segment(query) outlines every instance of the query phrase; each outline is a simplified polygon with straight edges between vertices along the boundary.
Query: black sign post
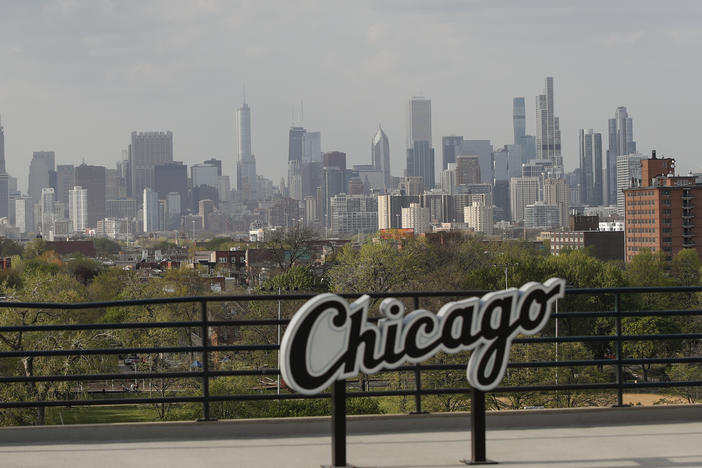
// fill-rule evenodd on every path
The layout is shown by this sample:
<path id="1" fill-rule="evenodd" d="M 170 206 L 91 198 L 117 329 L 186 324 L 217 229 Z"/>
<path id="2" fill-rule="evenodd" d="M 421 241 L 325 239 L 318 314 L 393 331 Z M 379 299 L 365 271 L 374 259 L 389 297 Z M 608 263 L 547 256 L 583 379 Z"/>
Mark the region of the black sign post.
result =
<path id="1" fill-rule="evenodd" d="M 333 382 L 332 399 L 332 417 L 331 421 L 332 427 L 332 456 L 331 467 L 343 467 L 347 466 L 346 461 L 346 380 L 341 380 Z"/>
<path id="2" fill-rule="evenodd" d="M 485 392 L 472 388 L 471 419 L 471 460 L 460 460 L 463 462 L 470 465 L 496 464 L 497 462 L 486 459 L 486 421 L 485 398 Z"/>

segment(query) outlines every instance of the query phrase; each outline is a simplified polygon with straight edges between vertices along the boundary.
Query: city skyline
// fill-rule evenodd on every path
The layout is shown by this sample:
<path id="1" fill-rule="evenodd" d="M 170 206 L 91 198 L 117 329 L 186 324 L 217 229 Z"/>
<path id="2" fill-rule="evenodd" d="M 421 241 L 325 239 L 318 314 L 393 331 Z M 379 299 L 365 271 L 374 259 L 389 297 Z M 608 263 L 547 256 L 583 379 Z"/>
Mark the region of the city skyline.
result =
<path id="1" fill-rule="evenodd" d="M 27 161 L 35 151 L 55 151 L 57 163 L 114 166 L 133 131 L 174 131 L 174 158 L 192 164 L 213 157 L 222 159 L 225 172 L 235 182 L 236 140 L 235 110 L 241 101 L 241 87 L 246 84 L 248 101 L 255 111 L 252 128 L 258 172 L 276 182 L 286 174 L 287 132 L 292 123 L 322 132 L 324 151 L 345 151 L 352 165 L 369 161 L 368 143 L 380 121 L 393 146 L 390 165 L 399 176 L 406 160 L 399 143 L 407 139 L 405 103 L 410 96 L 422 94 L 433 101 L 432 140 L 456 133 L 468 139 L 489 139 L 496 148 L 512 141 L 512 98 L 526 97 L 526 134 L 535 134 L 534 98 L 542 91 L 544 76 L 554 76 L 565 169 L 569 172 L 578 165 L 578 129 L 591 128 L 604 135 L 613 109 L 624 105 L 635 116 L 638 151 L 648 154 L 652 148 L 677 159 L 679 171 L 697 170 L 694 119 L 699 98 L 689 66 L 702 39 L 699 5 L 684 1 L 674 11 L 646 2 L 624 2 L 605 11 L 604 3 L 554 8 L 538 1 L 527 8 L 511 1 L 497 6 L 475 3 L 364 3 L 336 9 L 322 4 L 315 8 L 316 18 L 300 14 L 303 25 L 290 23 L 283 3 L 260 5 L 217 2 L 168 8 L 151 1 L 125 8 L 106 2 L 46 2 L 10 5 L 0 20 L 1 70 L 0 108 L 5 129 L 7 169 L 26 192 Z M 212 48 L 212 44 L 238 43 L 255 35 L 258 40 L 243 49 Z M 271 36 L 249 33 L 265 18 L 270 21 Z M 472 57 L 470 68 L 446 58 L 458 52 Z M 310 49 L 302 58 L 287 52 L 296 46 Z M 534 22 L 542 26 L 538 34 L 524 34 Z M 584 52 L 596 59 L 597 67 L 574 52 Z M 326 33 L 334 39 L 320 46 L 317 37 Z M 427 33 L 421 43 L 415 39 L 417 29 Z M 320 80 L 314 76 L 327 76 L 335 69 L 334 80 Z M 336 29 L 351 36 L 337 39 Z M 662 119 L 662 115 L 676 115 L 680 120 Z M 282 67 L 284 75 L 269 73 Z M 301 100 L 307 112 L 302 120 Z M 426 64 L 417 68 L 413 59 Z"/>

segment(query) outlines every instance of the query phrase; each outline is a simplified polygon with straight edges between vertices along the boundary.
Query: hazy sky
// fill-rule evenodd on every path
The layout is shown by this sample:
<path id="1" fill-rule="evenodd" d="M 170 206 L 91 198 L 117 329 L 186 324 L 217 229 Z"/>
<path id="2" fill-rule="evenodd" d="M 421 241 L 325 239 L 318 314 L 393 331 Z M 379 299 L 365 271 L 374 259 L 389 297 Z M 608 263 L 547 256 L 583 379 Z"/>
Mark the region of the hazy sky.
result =
<path id="1" fill-rule="evenodd" d="M 415 94 L 432 99 L 433 135 L 438 165 L 441 159 L 440 136 L 454 134 L 471 139 L 490 139 L 495 146 L 512 142 L 512 97 L 526 96 L 528 132 L 534 134 L 535 96 L 542 91 L 545 76 L 554 76 L 556 113 L 560 117 L 564 159 L 568 171 L 578 165 L 578 128 L 592 128 L 604 134 L 617 106 L 627 106 L 634 123 L 634 137 L 642 153 L 653 149 L 677 159 L 679 172 L 701 169 L 700 145 L 702 2 L 618 1 L 410 1 L 246 1 L 186 0 L 122 1 L 92 0 L 22 1 L 0 0 L 0 111 L 5 129 L 7 168 L 26 189 L 28 166 L 33 150 L 55 150 L 57 162 L 114 165 L 128 144 L 131 130 L 173 130 L 175 159 L 191 163 L 214 157 L 224 160 L 225 172 L 232 175 L 235 155 L 235 109 L 241 104 L 243 85 L 252 111 L 252 142 L 259 172 L 278 182 L 287 171 L 287 137 L 293 114 L 300 120 L 299 103 L 304 100 L 304 127 L 322 132 L 322 149 L 347 151 L 349 164 L 370 163 L 370 142 L 380 122 L 390 139 L 392 174 L 401 175 L 405 167 L 408 99 Z"/>

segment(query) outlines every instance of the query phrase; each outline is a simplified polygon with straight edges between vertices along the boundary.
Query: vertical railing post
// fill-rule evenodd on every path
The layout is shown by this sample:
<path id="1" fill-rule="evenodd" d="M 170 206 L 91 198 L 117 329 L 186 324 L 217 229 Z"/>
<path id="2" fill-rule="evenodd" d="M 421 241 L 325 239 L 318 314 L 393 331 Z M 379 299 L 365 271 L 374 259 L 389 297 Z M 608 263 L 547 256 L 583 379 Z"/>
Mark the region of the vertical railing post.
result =
<path id="1" fill-rule="evenodd" d="M 210 396 L 209 387 L 209 330 L 208 319 L 207 302 L 203 299 L 201 302 L 202 344 L 202 370 L 203 374 L 202 379 L 203 391 L 203 420 L 210 420 L 210 413 L 209 400 Z"/>
<path id="2" fill-rule="evenodd" d="M 346 458 L 346 380 L 334 381 L 332 392 L 332 417 L 331 421 L 332 437 L 332 454 L 331 467 L 344 467 L 347 465 Z"/>
<path id="3" fill-rule="evenodd" d="M 472 465 L 489 464 L 495 464 L 495 462 L 488 460 L 486 456 L 486 419 L 485 392 L 473 388 L 471 391 L 472 398 L 471 405 L 471 457 L 470 461 L 462 460 L 464 463 Z"/>
<path id="4" fill-rule="evenodd" d="M 616 348 L 617 384 L 617 406 L 623 406 L 623 368 L 621 360 L 622 360 L 622 320 L 620 306 L 620 294 L 615 292 L 615 303 L 616 325 Z"/>
<path id="5" fill-rule="evenodd" d="M 415 394 L 414 392 L 415 400 L 415 413 L 419 414 L 423 412 L 422 410 L 421 391 L 421 372 L 420 365 L 418 362 L 415 366 L 414 374 L 415 386 Z M 414 296 L 413 299 L 414 310 L 419 310 L 419 296 Z"/>

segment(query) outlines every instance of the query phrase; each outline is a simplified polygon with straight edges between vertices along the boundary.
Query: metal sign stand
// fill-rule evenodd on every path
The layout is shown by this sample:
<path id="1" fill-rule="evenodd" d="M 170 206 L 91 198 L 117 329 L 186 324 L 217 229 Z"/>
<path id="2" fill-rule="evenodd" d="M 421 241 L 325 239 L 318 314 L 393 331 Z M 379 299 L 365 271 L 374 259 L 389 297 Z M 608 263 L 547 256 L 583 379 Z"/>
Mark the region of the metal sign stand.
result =
<path id="1" fill-rule="evenodd" d="M 332 415 L 331 419 L 332 441 L 331 465 L 322 465 L 322 468 L 337 468 L 341 467 L 354 468 L 352 465 L 347 465 L 346 458 L 346 381 L 342 380 L 333 382 L 332 393 Z"/>
<path id="2" fill-rule="evenodd" d="M 461 462 L 470 465 L 478 465 L 497 464 L 497 462 L 486 459 L 486 421 L 485 398 L 485 392 L 476 389 L 472 389 L 471 420 L 471 460 L 462 459 Z"/>

